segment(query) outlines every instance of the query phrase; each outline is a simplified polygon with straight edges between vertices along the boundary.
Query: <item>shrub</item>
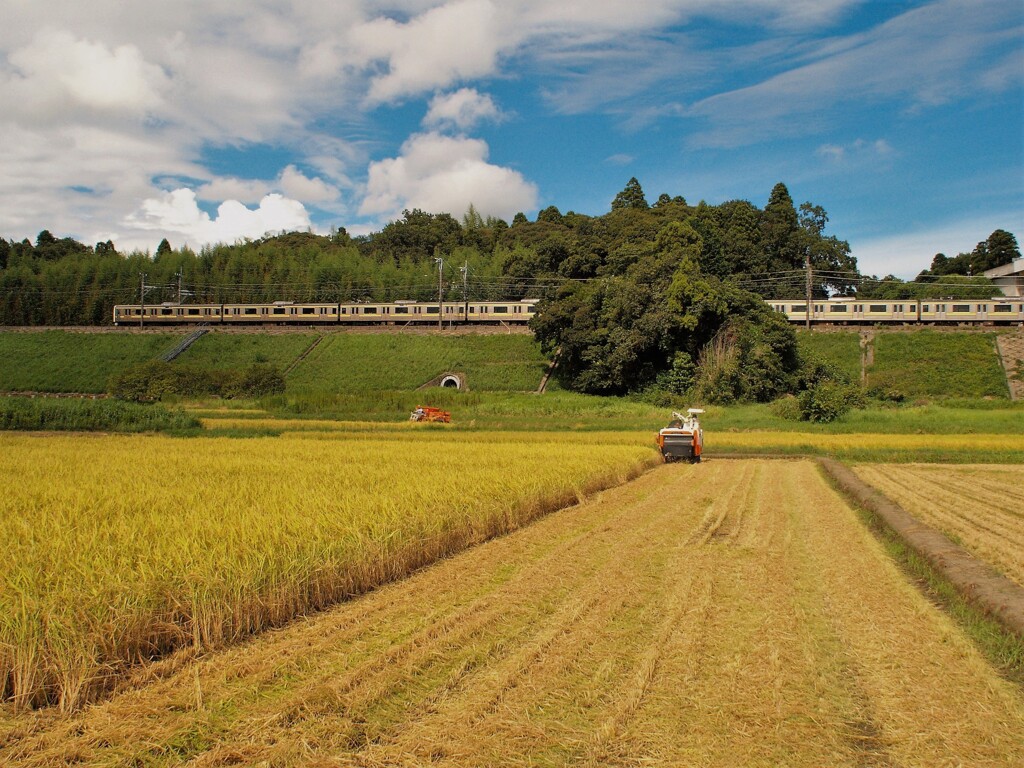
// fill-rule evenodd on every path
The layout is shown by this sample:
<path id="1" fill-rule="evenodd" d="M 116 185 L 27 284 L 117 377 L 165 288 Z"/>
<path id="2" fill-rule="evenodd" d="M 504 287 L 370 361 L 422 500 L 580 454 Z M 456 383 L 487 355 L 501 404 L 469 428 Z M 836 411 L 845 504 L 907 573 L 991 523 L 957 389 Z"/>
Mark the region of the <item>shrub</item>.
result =
<path id="1" fill-rule="evenodd" d="M 286 387 L 283 375 L 275 365 L 255 364 L 241 371 L 217 371 L 156 361 L 151 361 L 127 369 L 111 378 L 109 389 L 110 394 L 120 399 L 138 402 L 159 400 L 168 396 L 181 396 L 192 397 L 212 395 L 226 397 L 257 397 L 282 393 Z"/>
<path id="2" fill-rule="evenodd" d="M 769 407 L 771 413 L 780 418 L 793 421 L 799 421 L 804 418 L 803 413 L 799 399 L 792 394 L 788 394 L 774 401 Z"/>
<path id="3" fill-rule="evenodd" d="M 810 422 L 825 423 L 834 421 L 849 411 L 860 399 L 859 391 L 853 386 L 832 381 L 823 381 L 801 392 L 798 399 L 802 419 Z"/>

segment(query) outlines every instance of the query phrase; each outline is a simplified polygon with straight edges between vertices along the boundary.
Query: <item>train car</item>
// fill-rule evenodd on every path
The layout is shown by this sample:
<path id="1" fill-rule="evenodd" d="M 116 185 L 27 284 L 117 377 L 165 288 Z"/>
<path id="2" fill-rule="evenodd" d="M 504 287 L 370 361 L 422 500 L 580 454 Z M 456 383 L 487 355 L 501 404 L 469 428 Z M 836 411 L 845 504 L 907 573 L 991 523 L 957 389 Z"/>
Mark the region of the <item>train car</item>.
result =
<path id="1" fill-rule="evenodd" d="M 908 323 L 917 322 L 918 302 L 909 300 L 889 301 L 874 301 L 852 298 L 838 298 L 836 299 L 817 299 L 812 302 L 810 320 L 812 324 L 849 325 L 856 325 L 882 323 Z M 807 323 L 807 304 L 805 300 L 772 300 L 768 302 L 774 309 L 786 315 L 787 319 L 794 323 Z"/>
<path id="2" fill-rule="evenodd" d="M 250 304 L 241 303 L 186 305 L 170 303 L 142 307 L 138 305 L 116 305 L 113 310 L 113 322 L 115 326 L 136 324 L 151 325 L 212 324 L 229 326 L 284 325 L 290 324 L 313 325 L 373 325 L 436 324 L 451 325 L 467 323 L 492 324 L 525 324 L 535 313 L 536 299 L 506 301 L 467 302 L 418 302 L 414 301 L 339 303 L 277 301 L 272 303 Z"/>
<path id="3" fill-rule="evenodd" d="M 217 304 L 182 305 L 168 302 L 156 305 L 148 305 L 144 307 L 137 305 L 115 305 L 113 309 L 113 322 L 115 326 L 136 324 L 140 323 L 157 326 L 210 323 L 220 323 L 222 306 Z"/>

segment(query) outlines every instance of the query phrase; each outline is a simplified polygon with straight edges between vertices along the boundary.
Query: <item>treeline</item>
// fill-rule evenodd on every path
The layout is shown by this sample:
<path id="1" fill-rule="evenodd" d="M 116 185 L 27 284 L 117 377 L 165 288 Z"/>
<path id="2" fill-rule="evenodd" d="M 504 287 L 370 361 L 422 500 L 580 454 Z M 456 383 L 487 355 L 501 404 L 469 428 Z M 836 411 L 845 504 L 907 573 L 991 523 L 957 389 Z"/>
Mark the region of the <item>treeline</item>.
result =
<path id="1" fill-rule="evenodd" d="M 670 222 L 685 223 L 701 235 L 701 262 L 705 271 L 765 295 L 802 293 L 804 257 L 809 253 L 818 275 L 815 291 L 849 290 L 857 267 L 846 243 L 824 233 L 827 216 L 820 207 L 807 203 L 796 209 L 784 185 L 777 184 L 764 210 L 746 201 L 690 205 L 683 197 L 663 194 L 650 206 L 638 182 L 632 178 L 604 216 L 589 216 L 548 206 L 532 221 L 518 213 L 511 223 L 481 216 L 471 207 L 461 218 L 412 210 L 372 235 L 351 238 L 344 228 L 326 236 L 296 232 L 194 250 L 162 242 L 155 253 L 119 253 L 110 241 L 90 246 L 43 231 L 33 242 L 0 240 L 0 325 L 67 325 L 108 323 L 115 303 L 138 303 L 144 289 L 147 304 L 169 301 L 204 302 L 428 300 L 438 295 L 437 257 L 443 260 L 441 279 L 446 299 L 506 299 L 549 296 L 566 279 L 591 280 L 616 274 L 650 250 L 658 233 Z"/>
<path id="2" fill-rule="evenodd" d="M 893 299 L 923 299 L 943 297 L 961 299 L 978 299 L 991 298 L 995 293 L 992 282 L 982 275 L 985 271 L 1008 264 L 1021 257 L 1017 241 L 1013 233 L 997 228 L 987 239 L 979 242 L 971 252 L 961 253 L 951 258 L 942 253 L 935 254 L 929 269 L 922 270 L 913 281 L 905 282 L 891 275 L 881 278 L 862 278 L 857 295 L 863 298 Z"/>

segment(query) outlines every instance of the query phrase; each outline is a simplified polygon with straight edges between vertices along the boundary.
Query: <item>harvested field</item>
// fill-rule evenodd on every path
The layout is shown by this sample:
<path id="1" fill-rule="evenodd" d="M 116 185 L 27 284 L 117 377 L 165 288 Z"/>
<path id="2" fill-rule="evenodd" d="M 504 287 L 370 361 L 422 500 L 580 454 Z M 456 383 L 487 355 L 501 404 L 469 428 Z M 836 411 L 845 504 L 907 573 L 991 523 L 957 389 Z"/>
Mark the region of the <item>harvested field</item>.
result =
<path id="1" fill-rule="evenodd" d="M 129 689 L 76 715 L 0 710 L 0 760 L 15 765 L 218 765 L 235 764 L 363 766 L 668 765 L 735 766 L 1009 766 L 1024 763 L 1024 693 L 998 676 L 958 628 L 910 585 L 854 514 L 809 461 L 709 461 L 702 465 L 672 465 L 419 572 L 410 578 L 227 651 L 194 658 L 184 655 L 152 667 Z"/>
<path id="2" fill-rule="evenodd" d="M 854 468 L 857 475 L 896 502 L 917 519 L 935 528 L 1018 584 L 1024 586 L 1024 466 L 1014 465 L 860 465 Z"/>

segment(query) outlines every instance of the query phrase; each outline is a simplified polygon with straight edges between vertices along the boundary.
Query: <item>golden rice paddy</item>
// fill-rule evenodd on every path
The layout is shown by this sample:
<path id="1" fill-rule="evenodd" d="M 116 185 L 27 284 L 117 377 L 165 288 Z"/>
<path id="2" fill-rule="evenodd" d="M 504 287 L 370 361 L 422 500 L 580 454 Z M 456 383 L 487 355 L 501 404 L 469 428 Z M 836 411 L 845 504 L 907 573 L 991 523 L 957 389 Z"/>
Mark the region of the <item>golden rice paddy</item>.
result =
<path id="1" fill-rule="evenodd" d="M 826 433 L 756 431 L 734 432 L 722 431 L 708 436 L 705 445 L 710 455 L 715 449 L 742 450 L 765 449 L 823 451 L 839 451 L 852 449 L 873 450 L 910 450 L 937 449 L 951 451 L 985 451 L 1024 450 L 1024 434 L 911 434 L 855 433 L 830 434 Z"/>
<path id="2" fill-rule="evenodd" d="M 469 439 L 445 440 L 443 431 L 405 429 L 392 433 L 240 439 L 218 438 L 179 439 L 155 436 L 0 436 L 0 680 L 0 698 L 13 700 L 20 707 L 50 703 L 71 709 L 112 684 L 130 668 L 186 644 L 199 649 L 216 647 L 407 574 L 424 564 L 633 475 L 656 457 L 642 441 L 587 445 L 556 435 L 511 440 L 506 434 L 473 433 Z"/>
<path id="3" fill-rule="evenodd" d="M 1024 465 L 858 465 L 855 470 L 859 476 L 898 503 L 914 517 L 940 531 L 1020 585 L 1024 586 Z"/>
<path id="4" fill-rule="evenodd" d="M 0 711 L 0 762 L 24 766 L 89 765 L 448 766 L 792 766 L 1018 766 L 1024 763 L 1024 693 L 999 676 L 955 623 L 918 591 L 811 461 L 741 460 L 669 465 L 351 601 L 245 643 L 153 671 L 149 679 L 76 713 Z"/>

